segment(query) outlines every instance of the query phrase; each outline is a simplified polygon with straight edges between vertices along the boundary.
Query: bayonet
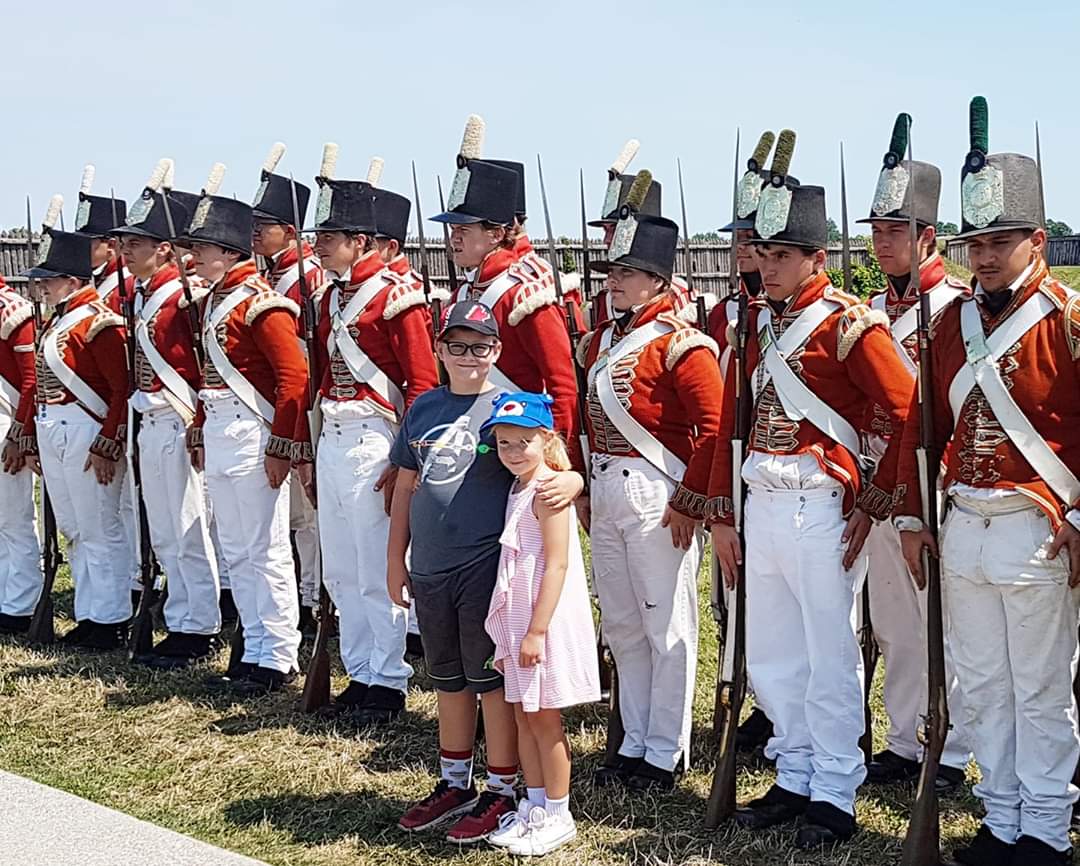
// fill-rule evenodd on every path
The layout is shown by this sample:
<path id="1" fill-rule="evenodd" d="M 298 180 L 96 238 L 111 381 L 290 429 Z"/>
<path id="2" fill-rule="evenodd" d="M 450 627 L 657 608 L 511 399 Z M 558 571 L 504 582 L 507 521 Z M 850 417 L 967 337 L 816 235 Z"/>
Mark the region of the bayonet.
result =
<path id="1" fill-rule="evenodd" d="M 447 263 L 447 269 L 450 293 L 451 293 L 451 302 L 456 301 L 456 295 L 458 288 L 458 280 L 451 247 L 449 229 L 446 223 L 442 223 L 442 229 L 444 241 L 444 246 Z M 437 186 L 440 210 L 445 213 L 445 202 L 441 182 L 441 176 L 437 176 Z"/>

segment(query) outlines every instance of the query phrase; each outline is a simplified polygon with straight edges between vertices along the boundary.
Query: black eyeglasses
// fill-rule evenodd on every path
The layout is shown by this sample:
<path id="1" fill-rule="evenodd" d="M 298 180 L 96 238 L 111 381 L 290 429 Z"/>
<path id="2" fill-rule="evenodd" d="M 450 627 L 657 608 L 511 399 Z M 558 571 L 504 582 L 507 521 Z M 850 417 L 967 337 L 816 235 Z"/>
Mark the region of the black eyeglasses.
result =
<path id="1" fill-rule="evenodd" d="M 467 353 L 471 353 L 474 357 L 481 358 L 487 357 L 495 348 L 495 344 L 485 343 L 470 343 L 453 341 L 443 342 L 447 350 L 452 356 L 463 356 Z"/>

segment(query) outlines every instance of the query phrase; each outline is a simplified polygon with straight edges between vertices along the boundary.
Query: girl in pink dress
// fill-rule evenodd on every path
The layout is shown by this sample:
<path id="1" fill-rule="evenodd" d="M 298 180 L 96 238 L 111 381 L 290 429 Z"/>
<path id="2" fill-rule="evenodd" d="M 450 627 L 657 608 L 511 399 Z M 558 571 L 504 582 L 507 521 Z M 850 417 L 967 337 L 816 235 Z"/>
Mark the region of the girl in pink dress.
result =
<path id="1" fill-rule="evenodd" d="M 529 795 L 489 838 L 490 843 L 520 856 L 540 856 L 558 848 L 576 836 L 576 827 L 569 809 L 570 749 L 562 724 L 561 708 L 599 700 L 600 692 L 592 612 L 574 509 L 556 512 L 535 496 L 537 482 L 547 475 L 570 467 L 564 443 L 554 431 L 550 397 L 539 393 L 502 394 L 481 432 L 493 431 L 500 459 L 517 478 L 508 500 L 499 571 L 485 626 L 495 645 L 494 665 L 504 676 L 505 699 L 514 706 L 518 732 L 518 750 Z"/>

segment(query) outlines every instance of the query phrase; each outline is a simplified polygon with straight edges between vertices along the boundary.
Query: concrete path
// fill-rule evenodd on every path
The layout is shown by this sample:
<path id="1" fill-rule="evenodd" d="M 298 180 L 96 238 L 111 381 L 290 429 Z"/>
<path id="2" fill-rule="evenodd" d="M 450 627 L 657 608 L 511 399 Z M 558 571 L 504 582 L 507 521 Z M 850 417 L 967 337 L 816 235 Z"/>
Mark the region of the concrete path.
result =
<path id="1" fill-rule="evenodd" d="M 232 853 L 21 777 L 0 771 L 0 849 L 4 863 L 22 866 L 62 866 L 67 863 L 82 866 L 268 866 L 263 862 Z"/>

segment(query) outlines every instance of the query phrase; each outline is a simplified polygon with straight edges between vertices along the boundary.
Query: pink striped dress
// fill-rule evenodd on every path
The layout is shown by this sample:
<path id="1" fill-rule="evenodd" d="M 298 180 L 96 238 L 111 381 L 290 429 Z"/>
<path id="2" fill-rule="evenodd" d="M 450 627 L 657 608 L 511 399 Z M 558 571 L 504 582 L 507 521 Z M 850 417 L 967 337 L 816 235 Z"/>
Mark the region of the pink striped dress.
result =
<path id="1" fill-rule="evenodd" d="M 539 522 L 532 509 L 537 486 L 535 480 L 522 490 L 509 493 L 498 577 L 484 626 L 495 645 L 494 661 L 503 672 L 506 702 L 521 703 L 525 712 L 566 707 L 599 700 L 600 692 L 594 627 L 574 507 L 565 510 L 570 525 L 567 573 L 561 595 L 547 631 L 543 662 L 524 669 L 519 663 L 521 642 L 527 633 L 535 601 L 539 594 L 545 567 L 545 556 Z"/>

